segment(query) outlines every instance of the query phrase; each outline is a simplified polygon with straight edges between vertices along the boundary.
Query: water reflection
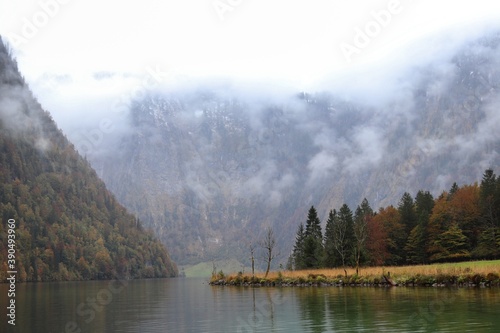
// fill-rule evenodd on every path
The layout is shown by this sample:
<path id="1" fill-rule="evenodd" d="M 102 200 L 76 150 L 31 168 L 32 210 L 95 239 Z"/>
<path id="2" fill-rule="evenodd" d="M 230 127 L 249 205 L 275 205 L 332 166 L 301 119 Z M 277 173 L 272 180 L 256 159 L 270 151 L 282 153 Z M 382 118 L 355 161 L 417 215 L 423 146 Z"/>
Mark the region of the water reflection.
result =
<path id="1" fill-rule="evenodd" d="M 300 301 L 301 322 L 303 331 L 312 332 L 371 332 L 375 331 L 380 332 L 492 332 L 500 326 L 499 314 L 500 294 L 499 289 L 459 289 L 437 288 L 370 288 L 348 287 L 344 288 L 308 288 L 298 289 L 296 293 L 297 297 Z"/>
<path id="2" fill-rule="evenodd" d="M 496 332 L 500 326 L 500 289 L 399 288 L 347 287 L 305 287 L 275 288 L 211 287 L 203 280 L 195 279 L 131 280 L 126 286 L 110 285 L 108 281 L 19 284 L 16 293 L 16 328 L 9 327 L 4 319 L 0 324 L 0 332 L 79 332 L 153 332 L 367 332 Z M 0 306 L 5 309 L 7 297 L 0 297 Z M 0 285 L 0 294 L 5 295 L 7 285 Z"/>

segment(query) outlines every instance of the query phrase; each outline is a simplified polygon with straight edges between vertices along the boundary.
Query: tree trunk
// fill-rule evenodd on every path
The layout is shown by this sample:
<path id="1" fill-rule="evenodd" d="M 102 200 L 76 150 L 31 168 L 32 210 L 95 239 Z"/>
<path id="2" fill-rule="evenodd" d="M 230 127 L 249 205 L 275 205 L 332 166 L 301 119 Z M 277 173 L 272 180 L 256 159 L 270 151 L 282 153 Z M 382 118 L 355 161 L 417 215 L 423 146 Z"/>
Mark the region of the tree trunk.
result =
<path id="1" fill-rule="evenodd" d="M 383 275 L 384 280 L 391 286 L 397 286 L 397 285 L 390 277 L 390 273 L 389 271 L 387 276 Z"/>
<path id="2" fill-rule="evenodd" d="M 255 276 L 254 269 L 254 258 L 252 255 L 251 262 L 252 270 L 252 274 L 253 278 Z"/>
<path id="3" fill-rule="evenodd" d="M 272 259 L 272 250 L 269 246 L 268 250 L 267 267 L 265 275 L 265 277 L 266 279 L 270 270 L 270 266 Z"/>
<path id="4" fill-rule="evenodd" d="M 265 272 L 265 277 L 266 279 L 270 270 L 271 258 L 269 258 L 267 265 L 266 274 Z"/>
<path id="5" fill-rule="evenodd" d="M 255 277 L 255 272 L 254 274 L 255 270 L 254 255 L 254 251 L 253 246 L 250 247 L 251 253 L 251 263 L 252 273 L 252 277 Z"/>

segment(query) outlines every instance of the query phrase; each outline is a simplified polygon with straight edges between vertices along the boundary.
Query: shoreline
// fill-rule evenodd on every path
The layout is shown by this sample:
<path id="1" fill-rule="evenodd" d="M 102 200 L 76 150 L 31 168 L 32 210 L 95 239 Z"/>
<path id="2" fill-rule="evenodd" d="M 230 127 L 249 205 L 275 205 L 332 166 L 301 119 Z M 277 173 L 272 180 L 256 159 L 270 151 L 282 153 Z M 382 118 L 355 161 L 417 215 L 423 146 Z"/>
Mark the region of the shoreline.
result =
<path id="1" fill-rule="evenodd" d="M 267 278 L 263 273 L 258 273 L 254 276 L 240 272 L 236 274 L 226 275 L 222 272 L 213 275 L 209 283 L 213 286 L 271 287 L 306 287 L 310 286 L 319 287 L 391 287 L 396 286 L 419 287 L 500 287 L 500 260 L 493 261 L 482 261 L 442 264 L 407 266 L 375 267 L 361 268 L 358 275 L 353 268 L 346 268 L 347 275 L 342 268 L 323 269 L 296 271 L 280 271 L 270 272 Z"/>
<path id="2" fill-rule="evenodd" d="M 384 288 L 395 287 L 494 287 L 500 287 L 500 282 L 496 275 L 493 278 L 479 274 L 475 274 L 468 277 L 449 276 L 445 277 L 435 276 L 417 276 L 406 279 L 395 278 L 390 282 L 384 281 L 385 277 L 363 278 L 355 276 L 349 276 L 340 278 L 316 277 L 307 277 L 291 278 L 275 279 L 252 277 L 244 277 L 240 278 L 232 276 L 228 278 L 211 280 L 208 285 L 215 286 L 259 287 L 380 287 Z"/>

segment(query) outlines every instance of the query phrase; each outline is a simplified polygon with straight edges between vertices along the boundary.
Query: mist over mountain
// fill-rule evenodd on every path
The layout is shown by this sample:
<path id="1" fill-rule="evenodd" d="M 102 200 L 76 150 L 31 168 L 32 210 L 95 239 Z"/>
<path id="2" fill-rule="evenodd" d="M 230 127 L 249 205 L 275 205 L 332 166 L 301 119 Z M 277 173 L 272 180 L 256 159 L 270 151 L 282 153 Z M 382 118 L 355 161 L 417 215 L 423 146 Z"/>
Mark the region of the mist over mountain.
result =
<path id="1" fill-rule="evenodd" d="M 0 244 L 4 245 L 0 250 L 0 261 L 3 265 L 0 274 L 2 281 L 7 278 L 9 271 L 17 271 L 17 281 L 49 281 L 168 277 L 177 276 L 178 272 L 176 264 L 172 261 L 164 245 L 118 202 L 86 160 L 79 154 L 57 126 L 49 113 L 42 108 L 21 75 L 8 49 L 0 37 L 0 215 L 4 221 L 14 221 L 14 235 L 4 222 L 0 227 Z M 16 250 L 12 261 L 12 247 Z"/>
<path id="2" fill-rule="evenodd" d="M 500 33 L 493 33 L 464 44 L 453 53 L 435 62 L 422 63 L 402 73 L 384 96 L 375 97 L 329 92 L 263 92 L 257 93 L 229 85 L 220 84 L 173 91 L 154 89 L 131 103 L 127 128 L 101 137 L 99 147 L 88 152 L 87 158 L 121 203 L 141 218 L 147 226 L 152 227 L 169 248 L 174 259 L 180 263 L 191 263 L 226 258 L 236 258 L 243 263 L 248 263 L 248 245 L 260 238 L 265 226 L 274 226 L 284 261 L 288 256 L 298 224 L 304 221 L 309 207 L 315 205 L 323 221 L 329 210 L 346 203 L 353 208 L 366 197 L 373 208 L 396 204 L 404 192 L 414 194 L 421 189 L 438 194 L 456 182 L 462 184 L 476 182 L 485 168 L 499 166 L 500 86 Z M 376 78 L 359 76 L 360 86 L 373 85 L 374 91 L 383 91 Z"/>

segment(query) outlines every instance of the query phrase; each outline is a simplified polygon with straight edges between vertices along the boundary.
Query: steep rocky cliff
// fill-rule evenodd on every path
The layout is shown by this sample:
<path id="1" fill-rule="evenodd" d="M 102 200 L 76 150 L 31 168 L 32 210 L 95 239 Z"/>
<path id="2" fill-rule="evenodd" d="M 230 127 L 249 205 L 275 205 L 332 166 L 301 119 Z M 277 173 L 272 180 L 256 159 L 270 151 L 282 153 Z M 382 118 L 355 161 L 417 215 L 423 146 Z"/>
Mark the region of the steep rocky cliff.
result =
<path id="1" fill-rule="evenodd" d="M 92 164 L 121 202 L 154 229 L 171 250 L 173 257 L 181 263 L 192 263 L 221 258 L 236 258 L 243 262 L 249 261 L 247 245 L 258 240 L 265 225 L 274 226 L 283 257 L 288 255 L 298 223 L 304 221 L 308 207 L 315 205 L 323 219 L 330 208 L 337 208 L 345 202 L 354 208 L 366 197 L 374 208 L 397 203 L 404 191 L 414 194 L 422 188 L 437 194 L 451 186 L 453 182 L 470 183 L 478 180 L 484 169 L 499 166 L 500 84 L 500 34 L 495 34 L 466 45 L 445 63 L 420 66 L 411 72 L 413 77 L 404 79 L 405 85 L 396 91 L 390 101 L 379 105 L 343 99 L 332 93 L 302 93 L 280 99 L 250 98 L 209 89 L 180 93 L 152 93 L 144 99 L 135 101 L 130 110 L 131 131 L 122 137 L 119 145 L 106 153 L 89 156 Z"/>

